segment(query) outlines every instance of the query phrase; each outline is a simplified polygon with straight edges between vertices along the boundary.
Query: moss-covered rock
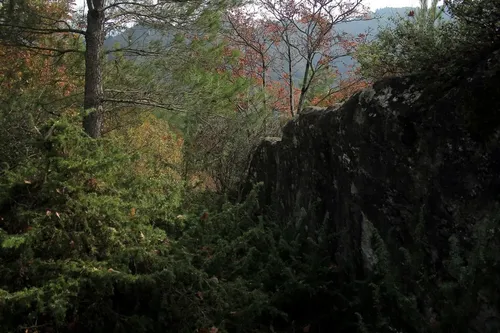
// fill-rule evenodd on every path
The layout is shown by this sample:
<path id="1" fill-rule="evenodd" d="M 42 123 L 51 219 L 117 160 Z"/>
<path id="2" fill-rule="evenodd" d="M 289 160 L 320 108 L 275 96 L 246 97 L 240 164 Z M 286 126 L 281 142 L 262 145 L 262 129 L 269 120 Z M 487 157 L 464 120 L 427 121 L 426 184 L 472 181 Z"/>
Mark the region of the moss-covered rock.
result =
<path id="1" fill-rule="evenodd" d="M 249 174 L 249 182 L 265 182 L 260 200 L 285 221 L 294 220 L 301 211 L 311 237 L 316 237 L 320 227 L 333 236 L 329 250 L 336 266 L 350 273 L 351 279 L 373 282 L 372 293 L 361 300 L 366 306 L 359 314 L 361 323 L 374 331 L 402 330 L 406 332 L 469 332 L 473 327 L 478 332 L 490 332 L 488 327 L 496 327 L 500 316 L 498 298 L 498 268 L 493 268 L 500 256 L 492 256 L 481 261 L 474 257 L 479 245 L 485 251 L 499 250 L 495 241 L 474 237 L 476 231 L 495 223 L 500 191 L 500 71 L 500 51 L 490 53 L 479 62 L 462 71 L 465 75 L 442 82 L 435 76 L 432 83 L 421 77 L 387 78 L 355 95 L 340 108 L 334 107 L 302 114 L 286 125 L 281 141 L 264 141 L 254 155 Z M 497 235 L 497 228 L 492 228 L 492 235 Z"/>

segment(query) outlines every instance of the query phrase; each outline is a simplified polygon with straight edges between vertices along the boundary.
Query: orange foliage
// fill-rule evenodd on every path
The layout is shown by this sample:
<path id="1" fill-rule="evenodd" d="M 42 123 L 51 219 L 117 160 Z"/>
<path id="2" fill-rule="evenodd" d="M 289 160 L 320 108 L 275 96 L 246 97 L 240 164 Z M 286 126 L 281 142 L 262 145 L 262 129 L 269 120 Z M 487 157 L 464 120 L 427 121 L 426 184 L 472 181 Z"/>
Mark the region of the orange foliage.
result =
<path id="1" fill-rule="evenodd" d="M 290 101 L 293 100 L 294 114 L 299 104 L 306 100 L 322 104 L 333 103 L 350 95 L 363 87 L 364 83 L 354 82 L 356 74 L 344 81 L 337 87 L 332 87 L 340 92 L 332 93 L 325 91 L 323 96 L 311 96 L 313 89 L 308 89 L 313 81 L 305 82 L 306 89 L 300 89 L 302 82 L 295 80 L 293 89 L 289 88 L 288 65 L 292 66 L 291 71 L 310 78 L 312 71 L 318 72 L 322 70 L 332 71 L 328 75 L 337 76 L 334 60 L 351 53 L 368 38 L 366 34 L 350 35 L 336 30 L 332 22 L 332 14 L 340 21 L 344 20 L 344 14 L 349 17 L 363 14 L 364 6 L 348 10 L 352 4 L 346 4 L 346 8 L 338 8 L 337 1 L 325 0 L 304 1 L 298 0 L 275 1 L 271 0 L 259 0 L 264 7 L 274 13 L 274 17 L 270 19 L 260 18 L 249 6 L 230 11 L 228 18 L 234 32 L 228 36 L 229 50 L 240 50 L 240 55 L 237 65 L 224 69 L 231 71 L 232 76 L 249 78 L 265 91 L 267 106 L 290 116 Z M 312 69 L 308 72 L 298 66 L 298 60 L 308 61 Z M 291 54 L 275 50 L 280 47 L 293 49 Z M 295 24 L 289 24 L 288 20 L 292 20 L 307 27 L 302 30 Z M 279 79 L 271 80 L 271 72 L 278 73 Z M 284 39 L 285 36 L 299 36 L 294 39 Z M 293 54 L 297 49 L 301 55 Z M 245 106 L 244 100 L 238 105 Z"/>
<path id="2" fill-rule="evenodd" d="M 289 90 L 288 80 L 282 80 L 284 81 L 272 81 L 269 85 L 266 90 L 269 96 L 270 104 L 271 107 L 281 113 L 289 116 L 290 111 Z M 294 105 L 297 105 L 301 93 L 300 89 L 294 86 L 293 93 L 293 97 Z"/>
<path id="3" fill-rule="evenodd" d="M 76 91 L 78 82 L 68 74 L 68 68 L 63 64 L 57 64 L 54 59 L 38 52 L 30 50 L 13 47 L 0 47 L 0 89 L 15 94 L 15 92 L 24 93 L 50 88 L 55 97 L 64 97 L 69 95 Z"/>
<path id="4" fill-rule="evenodd" d="M 112 135 L 122 139 L 127 149 L 133 154 L 138 153 L 139 157 L 135 163 L 135 168 L 134 172 L 140 174 L 158 178 L 163 176 L 179 181 L 181 178 L 180 173 L 182 158 L 183 139 L 176 133 L 172 130 L 166 121 L 159 119 L 152 115 L 147 115 L 139 125 L 120 132 L 116 131 Z"/>
<path id="5" fill-rule="evenodd" d="M 356 93 L 370 85 L 365 81 L 353 78 L 351 79 L 343 80 L 339 85 L 335 91 L 335 92 L 328 95 L 326 97 L 322 96 L 315 96 L 311 101 L 311 105 L 322 106 L 329 106 L 334 104 L 345 100 Z"/>
<path id="6" fill-rule="evenodd" d="M 52 51 L 61 47 L 65 49 L 70 48 L 79 42 L 79 36 L 70 33 L 52 34 L 43 34 L 39 35 L 26 33 L 23 38 L 36 41 L 37 49 L 33 49 L 6 44 L 0 46 L 0 90 L 12 96 L 35 94 L 46 99 L 57 100 L 73 94 L 81 83 L 81 79 L 76 76 L 74 69 L 69 68 L 70 64 L 67 60 L 68 55 L 61 55 Z M 47 28 L 54 29 L 54 22 L 58 20 L 63 21 L 71 18 L 68 1 L 56 1 L 52 2 L 33 0 L 27 5 L 41 17 L 38 28 L 42 29 Z"/>

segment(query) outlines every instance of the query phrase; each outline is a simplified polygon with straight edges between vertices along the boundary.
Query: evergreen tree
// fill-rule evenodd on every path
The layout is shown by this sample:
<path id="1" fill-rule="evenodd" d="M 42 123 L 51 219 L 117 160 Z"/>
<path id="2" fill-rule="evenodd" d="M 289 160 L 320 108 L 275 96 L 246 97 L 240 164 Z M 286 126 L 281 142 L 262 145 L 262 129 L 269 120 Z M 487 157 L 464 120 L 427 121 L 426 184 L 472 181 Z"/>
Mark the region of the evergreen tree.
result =
<path id="1" fill-rule="evenodd" d="M 39 9 L 40 2 L 36 0 L 10 0 L 3 3 L 0 12 L 0 41 L 7 44 L 26 48 L 47 50 L 59 54 L 80 51 L 73 48 L 67 49 L 42 47 L 32 42 L 38 35 L 49 35 L 76 34 L 85 39 L 85 71 L 83 107 L 85 111 L 83 126 L 87 134 L 95 138 L 101 136 L 103 130 L 105 93 L 103 85 L 103 63 L 106 52 L 104 48 L 104 41 L 107 33 L 121 29 L 132 22 L 159 29 L 177 29 L 190 24 L 206 10 L 212 10 L 220 5 L 202 0 L 184 1 L 158 1 L 146 0 L 125 2 L 121 1 L 87 0 L 86 22 L 82 28 L 75 27 L 75 23 L 70 16 L 62 18 L 44 15 Z M 142 49 L 129 45 L 126 50 L 133 53 L 141 53 Z M 62 6 L 69 13 L 71 8 L 68 2 L 60 0 L 67 5 Z"/>

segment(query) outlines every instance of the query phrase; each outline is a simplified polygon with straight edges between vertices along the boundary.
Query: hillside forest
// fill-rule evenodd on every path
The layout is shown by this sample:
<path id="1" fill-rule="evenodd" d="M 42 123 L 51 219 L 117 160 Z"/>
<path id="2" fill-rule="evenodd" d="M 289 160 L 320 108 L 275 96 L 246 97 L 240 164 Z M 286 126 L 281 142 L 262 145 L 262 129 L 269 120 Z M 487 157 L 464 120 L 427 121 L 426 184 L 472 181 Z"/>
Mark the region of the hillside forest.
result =
<path id="1" fill-rule="evenodd" d="M 3 0 L 0 7 L 0 333 L 91 332 L 306 332 L 465 332 L 454 321 L 464 313 L 451 311 L 438 327 L 430 323 L 393 320 L 405 307 L 363 306 L 360 295 L 372 281 L 339 281 L 326 251 L 296 229 L 296 221 L 287 220 L 259 201 L 260 184 L 248 184 L 248 170 L 254 151 L 264 138 L 280 138 L 283 126 L 311 108 L 339 105 L 380 79 L 407 76 L 446 86 L 484 55 L 499 49 L 500 2 L 496 0 L 422 0 L 419 8 L 387 9 L 374 12 L 361 0 L 86 0 L 83 8 L 70 0 Z"/>

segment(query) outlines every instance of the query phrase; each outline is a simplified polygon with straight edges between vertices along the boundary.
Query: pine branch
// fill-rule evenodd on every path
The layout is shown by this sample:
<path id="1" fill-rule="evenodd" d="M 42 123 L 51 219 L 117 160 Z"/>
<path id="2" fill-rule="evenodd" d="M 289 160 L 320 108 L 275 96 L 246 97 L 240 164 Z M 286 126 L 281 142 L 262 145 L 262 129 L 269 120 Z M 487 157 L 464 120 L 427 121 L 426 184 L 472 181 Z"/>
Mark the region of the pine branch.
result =
<path id="1" fill-rule="evenodd" d="M 53 34 L 66 33 L 74 33 L 84 35 L 87 33 L 84 31 L 79 29 L 69 28 L 61 29 L 63 28 L 40 28 L 25 26 L 18 25 L 5 23 L 0 23 L 0 28 L 2 27 L 9 28 L 13 28 L 28 32 L 45 35 Z"/>
<path id="2" fill-rule="evenodd" d="M 108 50 L 104 53 L 109 54 L 110 54 L 118 52 L 123 52 L 128 55 L 147 56 L 157 56 L 162 54 L 159 52 L 145 50 L 141 49 L 129 48 L 124 47 L 126 48 L 120 48 L 116 49 Z"/>
<path id="3" fill-rule="evenodd" d="M 54 56 L 54 57 L 63 55 L 69 53 L 78 53 L 83 54 L 85 51 L 77 49 L 61 49 L 46 47 L 36 46 L 18 43 L 1 43 L 1 45 L 9 47 L 16 47 L 23 48 L 40 51 L 46 51 L 56 53 L 55 55 L 49 54 L 49 56 Z"/>
<path id="4" fill-rule="evenodd" d="M 171 111 L 181 112 L 183 113 L 187 111 L 179 109 L 173 107 L 156 101 L 145 99 L 140 100 L 124 99 L 108 98 L 104 98 L 103 102 L 115 103 L 124 104 L 137 105 L 154 107 L 163 109 Z"/>

